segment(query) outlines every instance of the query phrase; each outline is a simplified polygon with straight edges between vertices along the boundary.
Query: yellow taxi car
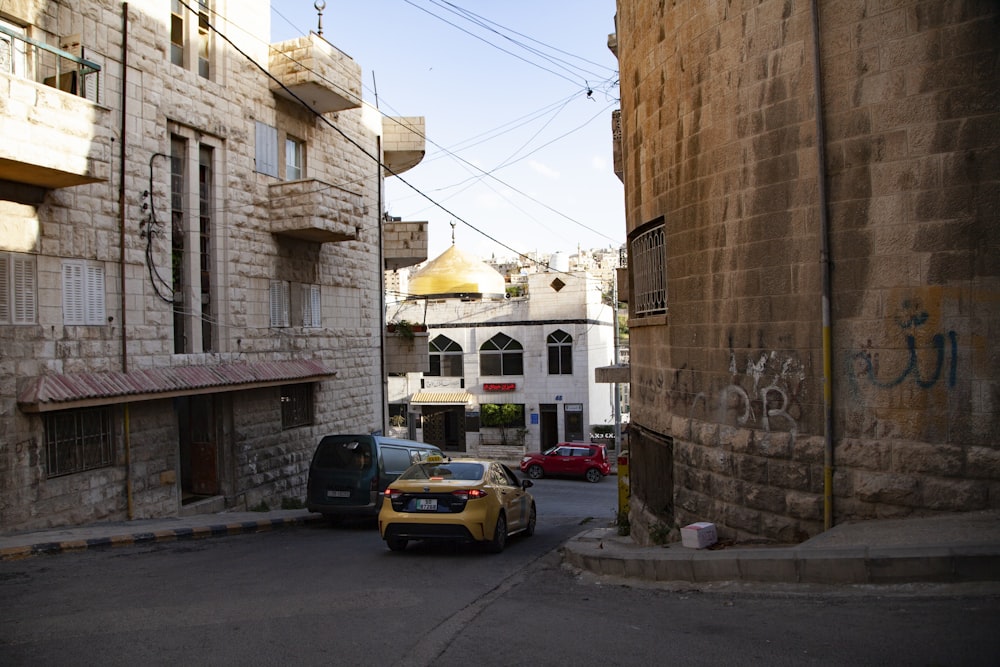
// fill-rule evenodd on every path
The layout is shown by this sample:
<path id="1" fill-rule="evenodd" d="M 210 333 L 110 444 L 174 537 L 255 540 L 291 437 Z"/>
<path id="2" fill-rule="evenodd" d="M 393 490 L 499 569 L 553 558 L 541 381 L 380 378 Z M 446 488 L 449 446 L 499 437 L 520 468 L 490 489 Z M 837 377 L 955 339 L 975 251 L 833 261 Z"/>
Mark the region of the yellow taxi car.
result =
<path id="1" fill-rule="evenodd" d="M 426 461 L 414 464 L 398 477 L 386 490 L 378 520 L 380 533 L 390 550 L 402 551 L 411 540 L 439 540 L 482 543 L 490 552 L 497 553 L 505 548 L 509 536 L 520 533 L 529 536 L 534 533 L 536 522 L 536 508 L 533 496 L 526 490 L 533 485 L 529 479 L 521 481 L 507 466 L 495 461 L 475 459 L 454 459 L 431 455 Z"/>

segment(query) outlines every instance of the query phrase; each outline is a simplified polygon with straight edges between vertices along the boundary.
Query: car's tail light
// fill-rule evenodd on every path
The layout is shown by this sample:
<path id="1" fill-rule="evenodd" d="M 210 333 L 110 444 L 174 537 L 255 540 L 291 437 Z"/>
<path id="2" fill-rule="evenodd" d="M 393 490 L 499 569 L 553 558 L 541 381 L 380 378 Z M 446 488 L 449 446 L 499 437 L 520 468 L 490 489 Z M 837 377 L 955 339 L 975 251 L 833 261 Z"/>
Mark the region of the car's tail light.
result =
<path id="1" fill-rule="evenodd" d="M 487 492 L 481 489 L 469 489 L 465 490 L 457 490 L 451 494 L 463 500 L 477 499 L 487 497 Z"/>
<path id="2" fill-rule="evenodd" d="M 373 491 L 377 491 L 379 482 L 378 477 L 377 475 L 376 475 L 372 477 L 370 485 L 370 490 Z"/>
<path id="3" fill-rule="evenodd" d="M 400 498 L 402 495 L 402 491 L 390 488 L 387 488 L 385 492 L 385 497 L 391 500 Z"/>

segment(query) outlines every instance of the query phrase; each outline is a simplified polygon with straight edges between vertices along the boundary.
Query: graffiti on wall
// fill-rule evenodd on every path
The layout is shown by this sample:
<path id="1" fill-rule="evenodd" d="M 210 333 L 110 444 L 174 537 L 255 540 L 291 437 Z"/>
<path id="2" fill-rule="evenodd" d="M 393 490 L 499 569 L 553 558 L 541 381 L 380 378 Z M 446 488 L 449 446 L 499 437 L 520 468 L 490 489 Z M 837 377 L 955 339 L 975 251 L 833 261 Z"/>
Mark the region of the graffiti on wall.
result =
<path id="1" fill-rule="evenodd" d="M 955 387 L 957 381 L 958 337 L 955 331 L 929 333 L 923 329 L 930 319 L 928 313 L 908 301 L 903 303 L 904 316 L 897 318 L 897 323 L 905 345 L 904 362 L 899 372 L 885 371 L 881 366 L 879 353 L 864 349 L 856 352 L 849 358 L 854 370 L 848 373 L 854 393 L 858 392 L 861 382 L 879 389 L 891 389 L 911 382 L 921 389 L 930 389 L 942 383 L 949 388 Z M 918 342 L 920 333 L 925 340 L 930 335 L 929 344 L 922 349 Z"/>
<path id="2" fill-rule="evenodd" d="M 672 382 L 668 384 L 660 371 L 650 376 L 637 369 L 636 388 L 645 404 L 654 405 L 666 400 L 668 411 L 675 414 L 687 414 L 688 418 L 709 417 L 719 423 L 762 428 L 766 431 L 786 431 L 796 436 L 799 429 L 806 375 L 804 364 L 796 358 L 772 351 L 749 355 L 742 364 L 737 353 L 731 350 L 728 370 L 729 384 L 702 389 L 697 387 L 699 377 L 712 384 L 707 375 L 683 369 L 676 371 Z"/>

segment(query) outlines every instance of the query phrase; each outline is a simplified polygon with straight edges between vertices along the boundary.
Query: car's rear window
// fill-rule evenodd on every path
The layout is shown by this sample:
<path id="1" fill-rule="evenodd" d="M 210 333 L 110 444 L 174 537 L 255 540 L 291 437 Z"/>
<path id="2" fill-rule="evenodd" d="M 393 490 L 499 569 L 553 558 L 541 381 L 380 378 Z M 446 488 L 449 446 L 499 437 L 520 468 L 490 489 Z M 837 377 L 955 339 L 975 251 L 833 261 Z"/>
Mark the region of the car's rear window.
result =
<path id="1" fill-rule="evenodd" d="M 314 461 L 314 467 L 325 469 L 358 470 L 365 469 L 371 460 L 371 447 L 370 443 L 362 441 L 357 438 L 325 438 L 319 444 Z"/>
<path id="2" fill-rule="evenodd" d="M 415 465 L 408 469 L 399 479 L 427 480 L 438 477 L 449 480 L 473 481 L 482 479 L 484 472 L 484 465 L 479 463 L 461 462 L 428 462 Z"/>

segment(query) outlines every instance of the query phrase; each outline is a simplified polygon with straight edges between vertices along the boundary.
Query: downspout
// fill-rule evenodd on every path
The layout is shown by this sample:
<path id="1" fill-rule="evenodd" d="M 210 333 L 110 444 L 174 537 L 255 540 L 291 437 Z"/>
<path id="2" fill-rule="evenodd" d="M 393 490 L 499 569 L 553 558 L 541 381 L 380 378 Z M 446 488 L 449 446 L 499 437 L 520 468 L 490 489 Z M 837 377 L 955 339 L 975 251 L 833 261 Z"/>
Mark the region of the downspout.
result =
<path id="1" fill-rule="evenodd" d="M 385 282 L 384 245 L 384 231 L 385 217 L 382 210 L 383 170 L 383 161 L 381 136 L 376 137 L 378 158 L 376 162 L 377 178 L 377 197 L 378 267 L 379 283 L 381 291 L 380 300 L 379 319 L 380 366 L 382 393 L 381 406 L 382 420 L 382 434 L 388 433 L 388 380 L 386 366 L 386 358 L 385 339 L 386 331 Z"/>
<path id="2" fill-rule="evenodd" d="M 127 69 L 128 3 L 122 2 L 122 39 L 121 112 L 120 129 L 121 127 L 119 186 L 118 204 L 120 231 L 120 254 L 119 261 L 121 310 L 120 314 L 121 330 L 121 364 L 123 373 L 128 373 L 126 301 L 126 259 L 125 255 L 126 223 L 125 207 L 126 197 L 125 182 L 127 115 Z M 129 402 L 124 402 L 123 407 L 123 437 L 126 473 L 127 518 L 131 521 L 134 517 L 133 496 L 133 486 L 131 462 L 130 419 Z"/>
<path id="3" fill-rule="evenodd" d="M 822 344 L 824 423 L 824 450 L 823 493 L 824 531 L 833 527 L 833 472 L 834 468 L 833 441 L 832 347 L 831 324 L 831 292 L 830 275 L 831 271 L 829 233 L 828 197 L 825 146 L 825 129 L 823 119 L 823 103 L 821 69 L 819 9 L 819 0 L 811 0 L 811 12 L 813 39 L 813 62 L 815 110 L 820 225 L 822 298 Z"/>

